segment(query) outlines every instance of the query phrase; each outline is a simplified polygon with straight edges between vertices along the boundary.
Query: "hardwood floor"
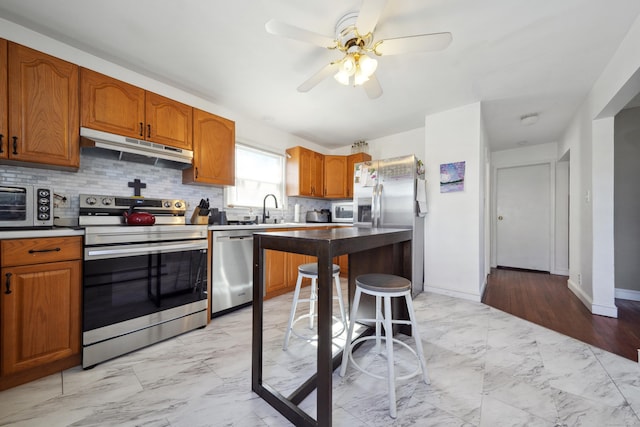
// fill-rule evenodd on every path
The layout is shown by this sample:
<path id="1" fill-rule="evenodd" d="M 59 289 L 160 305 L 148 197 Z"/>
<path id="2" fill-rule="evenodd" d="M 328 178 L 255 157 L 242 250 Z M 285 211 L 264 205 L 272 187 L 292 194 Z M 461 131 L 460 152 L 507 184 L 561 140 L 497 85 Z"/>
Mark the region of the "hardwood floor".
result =
<path id="1" fill-rule="evenodd" d="M 618 310 L 618 318 L 616 319 L 591 314 L 578 298 L 568 289 L 566 276 L 552 275 L 545 273 L 504 269 L 492 269 L 483 298 L 485 304 L 582 341 L 632 360 L 638 362 L 638 349 L 640 349 L 640 302 L 616 299 Z"/>

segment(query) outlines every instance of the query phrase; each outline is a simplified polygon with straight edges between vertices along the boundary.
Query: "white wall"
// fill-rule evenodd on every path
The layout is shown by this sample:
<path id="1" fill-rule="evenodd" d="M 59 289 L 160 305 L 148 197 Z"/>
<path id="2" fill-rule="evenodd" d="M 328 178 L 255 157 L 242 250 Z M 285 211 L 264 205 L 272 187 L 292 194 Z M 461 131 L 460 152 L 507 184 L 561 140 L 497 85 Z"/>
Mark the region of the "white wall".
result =
<path id="1" fill-rule="evenodd" d="M 638 17 L 609 63 L 594 85 L 583 105 L 577 112 L 560 143 L 560 155 L 570 152 L 570 178 L 571 182 L 570 211 L 570 272 L 569 287 L 593 313 L 617 317 L 614 286 L 615 281 L 613 227 L 613 151 L 614 129 L 612 118 L 640 91 L 640 17 Z"/>
<path id="2" fill-rule="evenodd" d="M 622 110 L 615 118 L 614 165 L 614 191 L 615 277 L 616 297 L 625 299 L 640 300 L 640 262 L 640 222 L 639 218 L 640 206 L 640 164 L 640 108 Z"/>
<path id="3" fill-rule="evenodd" d="M 555 188 L 556 192 L 555 197 L 555 213 L 554 217 L 555 227 L 555 234 L 554 238 L 555 252 L 554 274 L 569 276 L 569 187 L 570 183 L 569 178 L 569 160 L 565 161 L 560 161 L 556 163 L 556 172 L 555 176 L 556 182 Z"/>
<path id="4" fill-rule="evenodd" d="M 425 123 L 425 162 L 429 210 L 425 223 L 425 290 L 451 295 L 479 302 L 484 284 L 485 271 L 483 210 L 485 174 L 485 137 L 481 117 L 481 103 L 476 103 L 443 112 L 426 116 Z M 440 164 L 455 162 L 466 161 L 466 173 L 464 191 L 451 193 L 440 193 Z"/>
<path id="5" fill-rule="evenodd" d="M 417 128 L 412 130 L 380 138 L 367 141 L 369 148 L 369 153 L 374 160 L 404 156 L 405 155 L 415 154 L 418 159 L 424 160 L 424 128 Z M 331 154 L 340 155 L 346 155 L 351 154 L 351 146 L 346 146 L 338 149 L 332 150 Z"/>

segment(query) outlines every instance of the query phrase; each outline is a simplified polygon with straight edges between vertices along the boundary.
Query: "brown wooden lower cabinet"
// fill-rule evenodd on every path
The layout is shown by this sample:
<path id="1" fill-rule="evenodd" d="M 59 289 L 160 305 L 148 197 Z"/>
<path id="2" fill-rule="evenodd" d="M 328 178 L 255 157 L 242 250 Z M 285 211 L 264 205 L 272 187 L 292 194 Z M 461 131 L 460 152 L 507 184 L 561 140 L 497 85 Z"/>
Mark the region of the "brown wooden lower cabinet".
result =
<path id="1" fill-rule="evenodd" d="M 293 291 L 297 280 L 298 266 L 305 263 L 314 262 L 315 257 L 277 251 L 267 250 L 265 254 L 265 284 L 266 292 L 265 299 L 270 298 Z M 310 279 L 305 279 L 302 286 L 310 285 Z"/>
<path id="2" fill-rule="evenodd" d="M 81 326 L 81 236 L 55 238 L 3 240 L 0 246 L 0 255 L 2 262 L 3 291 L 0 295 L 0 340 L 1 344 L 0 361 L 0 391 L 81 364 Z"/>
<path id="3" fill-rule="evenodd" d="M 317 262 L 316 257 L 298 254 L 269 250 L 265 250 L 265 299 L 271 298 L 286 293 L 294 291 L 297 279 L 299 265 L 307 263 Z M 340 265 L 340 277 L 348 277 L 348 255 L 343 255 L 334 259 L 334 263 Z M 301 228 L 305 230 L 320 229 L 327 229 L 334 228 L 334 226 L 320 226 L 316 227 Z M 299 230 L 300 228 L 294 229 L 272 229 L 266 231 L 286 231 Z M 310 285 L 310 279 L 303 279 L 302 287 Z"/>

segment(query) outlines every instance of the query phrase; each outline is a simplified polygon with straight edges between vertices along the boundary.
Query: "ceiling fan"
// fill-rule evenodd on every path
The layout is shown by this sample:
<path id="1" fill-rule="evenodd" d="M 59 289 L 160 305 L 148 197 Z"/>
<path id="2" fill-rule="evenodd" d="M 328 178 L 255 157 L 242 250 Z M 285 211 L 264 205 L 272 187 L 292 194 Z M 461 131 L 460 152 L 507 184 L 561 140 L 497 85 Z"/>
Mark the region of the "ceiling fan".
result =
<path id="1" fill-rule="evenodd" d="M 360 11 L 348 13 L 339 19 L 336 25 L 334 38 L 326 36 L 275 20 L 271 20 L 264 25 L 268 33 L 314 44 L 332 50 L 338 50 L 344 54 L 342 58 L 329 63 L 297 88 L 301 92 L 307 92 L 332 74 L 340 84 L 357 86 L 362 85 L 370 99 L 374 99 L 382 95 L 382 89 L 375 75 L 377 64 L 375 57 L 382 56 L 441 50 L 447 47 L 452 41 L 452 35 L 448 32 L 415 35 L 376 40 L 374 36 L 374 31 L 387 0 L 363 0 Z"/>

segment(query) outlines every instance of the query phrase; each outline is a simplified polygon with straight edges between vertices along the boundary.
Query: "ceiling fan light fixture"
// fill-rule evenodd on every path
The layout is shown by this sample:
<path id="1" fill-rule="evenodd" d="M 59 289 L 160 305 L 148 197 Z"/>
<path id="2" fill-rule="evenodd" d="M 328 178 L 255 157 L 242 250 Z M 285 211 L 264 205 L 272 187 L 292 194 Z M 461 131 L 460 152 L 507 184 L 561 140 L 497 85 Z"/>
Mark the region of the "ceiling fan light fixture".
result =
<path id="1" fill-rule="evenodd" d="M 349 85 L 350 77 L 349 75 L 341 70 L 334 75 L 335 80 L 341 84 L 347 86 L 345 85 Z"/>
<path id="2" fill-rule="evenodd" d="M 360 55 L 358 62 L 358 65 L 361 72 L 368 78 L 376 71 L 377 67 L 377 60 L 372 58 L 367 55 Z"/>
<path id="3" fill-rule="evenodd" d="M 347 54 L 342 61 L 340 67 L 340 72 L 344 73 L 350 77 L 356 73 L 358 67 L 358 63 L 356 59 L 353 54 Z"/>
<path id="4" fill-rule="evenodd" d="M 362 85 L 363 84 L 367 81 L 369 80 L 369 76 L 368 76 L 360 70 L 358 70 L 355 75 L 354 78 L 354 86 Z"/>

